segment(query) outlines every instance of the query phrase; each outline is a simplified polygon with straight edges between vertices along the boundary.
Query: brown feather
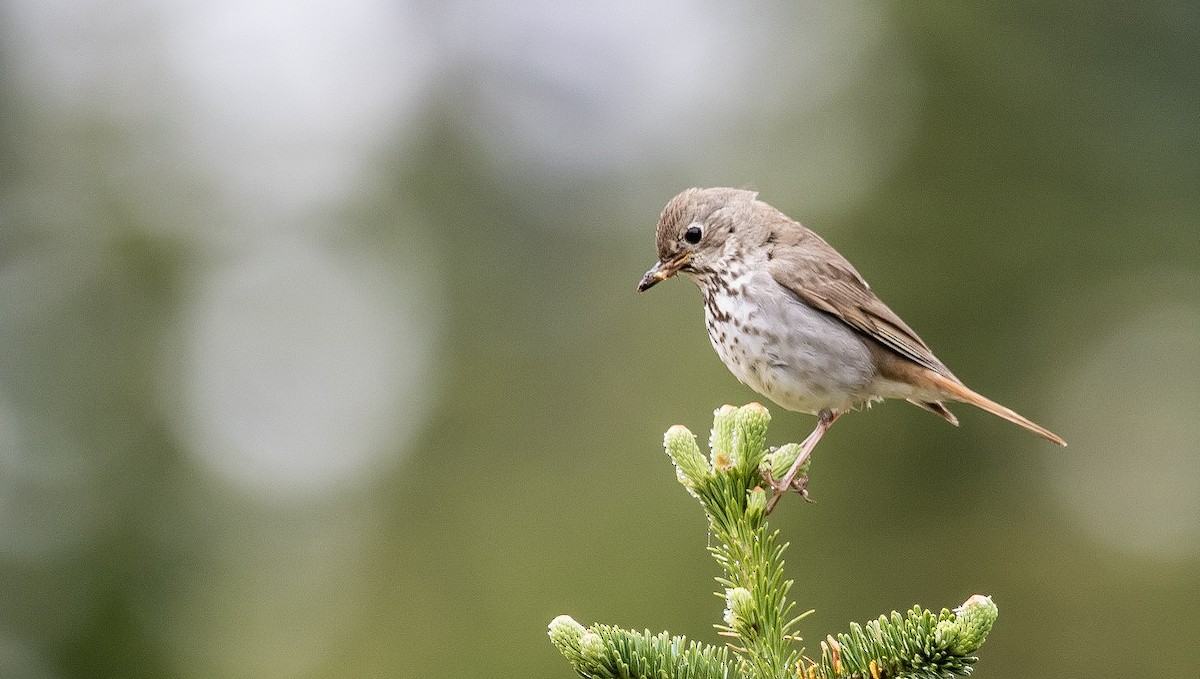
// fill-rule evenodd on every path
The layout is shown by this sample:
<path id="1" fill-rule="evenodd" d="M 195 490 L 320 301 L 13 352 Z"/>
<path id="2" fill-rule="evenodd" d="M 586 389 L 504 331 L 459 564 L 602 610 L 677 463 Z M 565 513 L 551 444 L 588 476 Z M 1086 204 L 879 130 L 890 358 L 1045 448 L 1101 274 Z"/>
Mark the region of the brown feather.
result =
<path id="1" fill-rule="evenodd" d="M 1066 442 L 1056 434 L 1007 407 L 993 401 L 968 388 L 960 381 L 950 376 L 946 376 L 909 362 L 895 358 L 889 361 L 881 361 L 879 365 L 882 376 L 911 385 L 927 393 L 939 396 L 944 399 L 967 403 L 1020 426 L 1060 446 L 1067 446 Z M 918 403 L 911 399 L 917 406 L 926 407 L 926 404 Z"/>
<path id="2" fill-rule="evenodd" d="M 877 297 L 863 278 L 845 258 L 819 236 L 776 210 L 778 216 L 777 243 L 768 264 L 769 271 L 777 282 L 810 306 L 833 315 L 851 327 L 910 360 L 940 374 L 953 377 L 951 373 L 914 331 Z"/>
<path id="3" fill-rule="evenodd" d="M 907 399 L 908 402 L 941 417 L 954 426 L 959 426 L 959 422 L 956 416 L 952 412 L 947 409 L 943 403 L 935 401 L 928 402 L 915 399 Z"/>
<path id="4" fill-rule="evenodd" d="M 1060 446 L 1067 446 L 1065 440 L 1047 429 L 1007 407 L 993 401 L 973 391 L 958 381 L 930 372 L 928 378 L 951 399 L 972 405 L 1027 429 L 1040 436 Z"/>
<path id="5" fill-rule="evenodd" d="M 896 360 L 880 360 L 881 374 L 927 390 L 948 399 L 968 403 L 1025 428 L 1061 446 L 1067 445 L 1061 437 L 1010 409 L 972 391 L 953 375 L 914 331 L 877 297 L 863 278 L 845 258 L 819 236 L 772 207 L 777 225 L 774 231 L 773 251 L 768 263 L 769 272 L 777 282 L 810 306 L 833 315 L 891 352 Z M 940 401 L 909 398 L 910 402 L 957 425 L 957 419 Z"/>

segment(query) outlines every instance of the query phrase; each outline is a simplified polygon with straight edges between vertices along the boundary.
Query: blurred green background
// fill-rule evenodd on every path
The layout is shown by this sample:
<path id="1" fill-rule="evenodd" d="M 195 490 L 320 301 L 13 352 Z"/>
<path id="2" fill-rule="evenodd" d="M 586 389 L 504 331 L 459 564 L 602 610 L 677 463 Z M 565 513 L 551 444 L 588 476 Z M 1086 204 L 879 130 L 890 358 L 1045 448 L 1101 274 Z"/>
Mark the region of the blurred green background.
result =
<path id="1" fill-rule="evenodd" d="M 758 398 L 730 376 L 707 345 L 699 293 L 683 279 L 636 296 L 633 286 L 654 260 L 653 230 L 661 205 L 686 186 L 743 185 L 827 237 L 969 385 L 1061 433 L 1072 445 L 1060 451 L 1018 428 L 961 405 L 959 430 L 901 402 L 846 417 L 818 448 L 811 487 L 816 504 L 785 500 L 774 516 L 787 541 L 798 606 L 817 610 L 800 628 L 808 643 L 894 608 L 955 606 L 975 592 L 993 595 L 1002 612 L 976 671 L 978 677 L 1186 676 L 1194 664 L 1200 577 L 1200 14 L 1194 2 L 910 3 L 659 0 L 585 4 L 399 0 L 198 2 L 2 0 L 0 25 L 0 677 L 570 677 L 544 634 L 555 614 L 714 640 L 720 613 L 700 510 L 679 486 L 659 444 L 674 422 L 705 435 L 714 407 Z M 773 408 L 772 443 L 801 440 L 814 420 Z"/>

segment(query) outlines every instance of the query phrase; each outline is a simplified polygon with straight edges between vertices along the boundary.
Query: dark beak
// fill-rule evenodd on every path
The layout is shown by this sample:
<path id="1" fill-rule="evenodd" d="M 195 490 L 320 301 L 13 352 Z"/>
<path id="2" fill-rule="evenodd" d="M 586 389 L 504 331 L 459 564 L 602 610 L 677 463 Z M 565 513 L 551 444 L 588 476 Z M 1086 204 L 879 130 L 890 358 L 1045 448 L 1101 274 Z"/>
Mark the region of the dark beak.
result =
<path id="1" fill-rule="evenodd" d="M 685 252 L 670 260 L 657 262 L 651 269 L 646 272 L 637 287 L 638 292 L 643 292 L 661 281 L 674 276 L 690 259 L 691 253 Z"/>

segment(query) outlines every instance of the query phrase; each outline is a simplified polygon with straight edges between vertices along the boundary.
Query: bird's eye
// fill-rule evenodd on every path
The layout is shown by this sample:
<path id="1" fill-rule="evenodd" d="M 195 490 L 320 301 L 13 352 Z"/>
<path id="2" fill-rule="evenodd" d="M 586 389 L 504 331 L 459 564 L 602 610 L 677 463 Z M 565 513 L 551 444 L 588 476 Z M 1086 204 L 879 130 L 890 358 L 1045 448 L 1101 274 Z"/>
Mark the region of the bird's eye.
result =
<path id="1" fill-rule="evenodd" d="M 702 231 L 700 227 L 694 225 L 687 228 L 684 234 L 684 238 L 688 243 L 695 244 L 701 240 L 702 236 Z"/>

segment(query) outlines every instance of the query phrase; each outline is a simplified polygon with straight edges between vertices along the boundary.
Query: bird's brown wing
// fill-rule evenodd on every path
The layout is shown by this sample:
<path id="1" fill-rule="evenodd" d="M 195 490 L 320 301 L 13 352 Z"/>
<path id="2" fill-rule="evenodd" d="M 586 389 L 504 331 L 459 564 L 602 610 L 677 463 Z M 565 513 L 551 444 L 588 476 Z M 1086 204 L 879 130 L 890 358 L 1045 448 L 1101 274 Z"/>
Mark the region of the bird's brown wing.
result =
<path id="1" fill-rule="evenodd" d="M 945 376 L 956 379 L 913 330 L 877 297 L 866 282 L 850 263 L 815 233 L 801 227 L 790 231 L 794 238 L 792 243 L 779 243 L 774 249 L 768 267 L 774 279 L 808 305 L 837 317 L 851 327 L 910 360 Z"/>

